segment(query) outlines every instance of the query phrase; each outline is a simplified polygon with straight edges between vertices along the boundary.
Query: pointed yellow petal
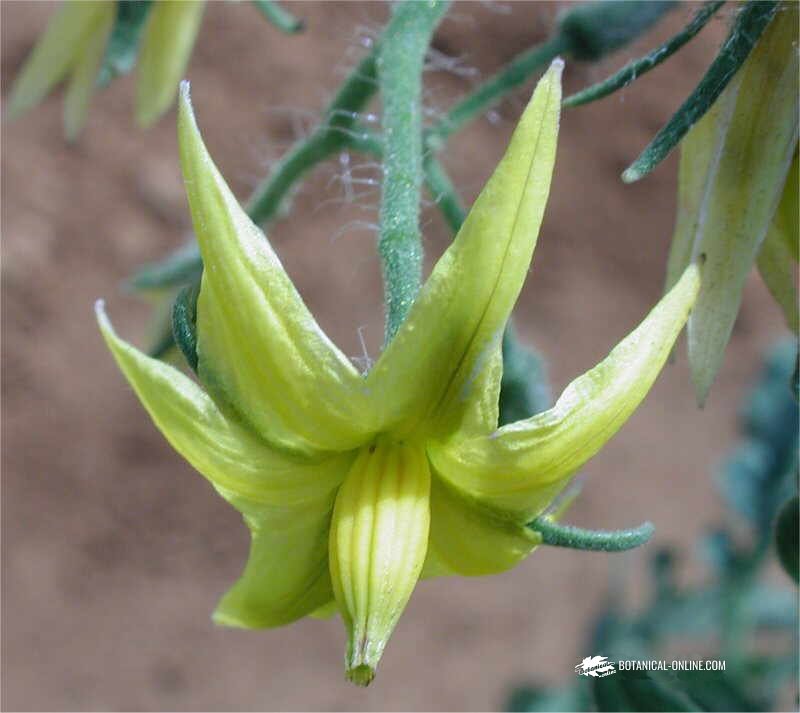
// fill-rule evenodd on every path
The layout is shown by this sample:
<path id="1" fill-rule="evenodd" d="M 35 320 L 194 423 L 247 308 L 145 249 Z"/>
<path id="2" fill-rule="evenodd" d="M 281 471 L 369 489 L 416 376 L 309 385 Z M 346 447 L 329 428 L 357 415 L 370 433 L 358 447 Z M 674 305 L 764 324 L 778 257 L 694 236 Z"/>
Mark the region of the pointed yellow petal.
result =
<path id="1" fill-rule="evenodd" d="M 97 315 L 102 333 L 119 366 L 156 425 L 175 449 L 214 486 L 223 497 L 247 516 L 256 516 L 267 506 L 302 506 L 328 496 L 342 481 L 351 458 L 347 455 L 321 461 L 303 460 L 275 452 L 249 429 L 230 416 L 223 413 L 207 395 L 190 379 L 176 369 L 158 360 L 148 357 L 117 336 L 103 310 L 102 304 L 98 302 Z"/>
<path id="2" fill-rule="evenodd" d="M 284 625 L 314 612 L 333 598 L 328 562 L 328 535 L 335 496 L 334 492 L 299 506 L 285 507 L 263 507 L 258 515 L 246 518 L 251 530 L 251 542 L 249 558 L 242 576 L 221 600 L 214 614 L 215 622 L 222 625 L 247 628 L 264 628 Z"/>
<path id="3" fill-rule="evenodd" d="M 441 434 L 455 429 L 463 418 L 475 381 L 490 359 L 527 274 L 548 195 L 555 156 L 561 95 L 562 60 L 556 60 L 540 81 L 500 164 L 476 201 L 452 245 L 439 260 L 402 327 L 376 363 L 367 380 L 377 397 L 383 423 L 401 433 L 432 423 Z"/>
<path id="4" fill-rule="evenodd" d="M 370 425 L 363 378 L 314 321 L 265 236 L 244 213 L 206 151 L 194 118 L 188 95 L 188 85 L 184 85 L 180 98 L 179 131 L 181 159 L 193 221 L 205 267 L 197 309 L 199 376 L 212 395 L 227 401 L 266 439 L 288 449 L 300 451 L 343 451 L 362 444 Z"/>
<path id="5" fill-rule="evenodd" d="M 740 305 L 744 283 L 772 221 L 798 140 L 798 66 L 797 39 L 798 3 L 786 3 L 767 28 L 746 62 L 718 100 L 721 115 L 730 114 L 730 121 L 719 123 L 715 149 L 718 158 L 711 163 L 699 211 L 700 216 L 693 254 L 706 256 L 702 289 L 688 324 L 689 361 L 699 402 L 703 404 L 722 361 Z"/>
<path id="6" fill-rule="evenodd" d="M 15 82 L 6 109 L 8 119 L 16 117 L 40 102 L 59 81 L 64 78 L 73 65 L 76 57 L 84 46 L 97 23 L 97 19 L 107 13 L 110 8 L 113 13 L 114 4 L 108 0 L 101 0 L 97 2 L 86 2 L 79 0 L 65 0 L 51 19 L 43 35 L 26 61 Z"/>
<path id="7" fill-rule="evenodd" d="M 429 446 L 428 452 L 435 470 L 456 490 L 523 523 L 540 513 L 564 486 L 570 476 L 605 444 L 631 415 L 652 386 L 685 322 L 698 291 L 700 282 L 699 269 L 693 265 L 636 329 L 614 348 L 606 359 L 567 387 L 553 408 L 531 418 L 502 428 L 488 436 Z"/>
<path id="8" fill-rule="evenodd" d="M 65 135 L 68 141 L 76 140 L 84 125 L 88 113 L 89 103 L 93 94 L 99 69 L 115 17 L 115 8 L 111 3 L 100 3 L 101 11 L 98 12 L 91 30 L 87 36 L 72 68 L 64 104 L 64 115 Z"/>
<path id="9" fill-rule="evenodd" d="M 512 568 L 528 555 L 541 541 L 540 536 L 515 519 L 509 519 L 506 514 L 483 504 L 452 487 L 438 477 L 433 477 L 431 493 L 431 522 L 428 558 L 436 560 L 439 571 L 433 570 L 432 574 L 457 574 L 463 576 L 480 576 L 498 573 Z M 428 573 L 428 562 L 424 574 Z"/>
<path id="10" fill-rule="evenodd" d="M 200 26 L 205 5 L 204 0 L 158 0 L 148 17 L 138 61 L 136 114 L 139 125 L 145 128 L 151 125 L 171 107 L 178 90 L 178 86 L 185 73 Z"/>
<path id="11" fill-rule="evenodd" d="M 367 685 L 372 679 L 386 644 L 419 578 L 426 552 L 430 518 L 430 475 L 427 458 L 421 448 L 408 445 L 377 444 L 362 449 L 337 495 L 330 535 L 330 567 L 336 601 L 348 631 L 346 662 L 348 678 L 359 685 Z"/>

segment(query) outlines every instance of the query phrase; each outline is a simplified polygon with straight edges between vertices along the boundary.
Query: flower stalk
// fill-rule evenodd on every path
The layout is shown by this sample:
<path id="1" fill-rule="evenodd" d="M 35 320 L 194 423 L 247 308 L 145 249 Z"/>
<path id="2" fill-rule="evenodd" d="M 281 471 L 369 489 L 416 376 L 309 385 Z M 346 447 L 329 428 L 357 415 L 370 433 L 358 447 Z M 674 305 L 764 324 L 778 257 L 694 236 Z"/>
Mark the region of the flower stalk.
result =
<path id="1" fill-rule="evenodd" d="M 419 228 L 420 196 L 422 181 L 422 72 L 426 54 L 434 31 L 450 4 L 439 0 L 396 4 L 379 48 L 378 71 L 383 108 L 383 177 L 379 221 L 378 251 L 381 257 L 384 282 L 386 318 L 385 344 L 391 340 L 408 314 L 421 284 L 423 252 Z"/>

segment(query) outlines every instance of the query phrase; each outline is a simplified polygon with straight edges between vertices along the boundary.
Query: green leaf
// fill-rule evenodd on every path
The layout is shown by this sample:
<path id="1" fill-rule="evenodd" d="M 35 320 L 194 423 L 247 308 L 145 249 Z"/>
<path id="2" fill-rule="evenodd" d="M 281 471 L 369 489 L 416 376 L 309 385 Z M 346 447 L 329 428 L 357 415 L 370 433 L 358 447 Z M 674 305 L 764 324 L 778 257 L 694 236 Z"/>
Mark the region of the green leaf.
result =
<path id="1" fill-rule="evenodd" d="M 691 21 L 686 27 L 663 44 L 643 57 L 628 63 L 619 71 L 607 79 L 570 96 L 563 101 L 562 106 L 566 108 L 582 105 L 605 97 L 629 85 L 673 55 L 676 51 L 682 47 L 700 31 L 723 4 L 726 0 L 715 0 L 703 4 Z M 628 7 L 633 3 L 627 3 Z"/>
<path id="2" fill-rule="evenodd" d="M 579 61 L 597 61 L 606 55 L 626 45 L 655 24 L 669 11 L 675 8 L 678 3 L 671 0 L 595 0 L 577 4 L 569 5 L 558 21 L 558 33 L 565 46 L 565 51 Z"/>
<path id="3" fill-rule="evenodd" d="M 796 582 L 800 581 L 800 520 L 800 501 L 797 495 L 786 502 L 780 510 L 775 527 L 775 545 L 778 557 L 784 569 Z"/>
<path id="4" fill-rule="evenodd" d="M 614 674 L 592 680 L 592 690 L 597 711 L 604 712 L 638 712 L 642 711 L 678 713 L 703 710 L 689 696 L 676 679 L 665 676 L 660 676 L 655 672 L 624 670 Z"/>
<path id="5" fill-rule="evenodd" d="M 750 0 L 740 10 L 729 35 L 714 61 L 696 88 L 630 167 L 621 176 L 626 183 L 637 181 L 653 170 L 681 140 L 690 128 L 709 110 L 731 81 L 745 61 L 761 35 L 776 13 L 779 3 L 760 0 Z"/>

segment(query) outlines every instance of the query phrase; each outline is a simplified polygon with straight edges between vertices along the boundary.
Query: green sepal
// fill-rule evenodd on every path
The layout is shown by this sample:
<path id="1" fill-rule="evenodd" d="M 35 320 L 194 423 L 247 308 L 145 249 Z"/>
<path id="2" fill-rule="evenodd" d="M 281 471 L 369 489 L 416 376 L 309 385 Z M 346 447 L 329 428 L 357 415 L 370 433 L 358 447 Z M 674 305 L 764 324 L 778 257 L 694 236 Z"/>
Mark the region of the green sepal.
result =
<path id="1" fill-rule="evenodd" d="M 196 373 L 198 365 L 197 348 L 197 302 L 201 284 L 197 282 L 182 289 L 175 300 L 172 311 L 172 330 L 174 341 L 184 356 L 191 369 Z"/>
<path id="2" fill-rule="evenodd" d="M 129 73 L 134 68 L 137 58 L 142 31 L 149 12 L 153 5 L 153 0 L 117 0 L 116 16 L 107 47 L 101 65 L 97 80 L 98 86 L 105 87 L 115 78 Z"/>
<path id="3" fill-rule="evenodd" d="M 203 265 L 197 241 L 192 241 L 179 248 L 163 259 L 143 266 L 125 282 L 125 288 L 137 292 L 147 292 L 184 286 L 189 283 L 199 280 L 202 273 Z"/>

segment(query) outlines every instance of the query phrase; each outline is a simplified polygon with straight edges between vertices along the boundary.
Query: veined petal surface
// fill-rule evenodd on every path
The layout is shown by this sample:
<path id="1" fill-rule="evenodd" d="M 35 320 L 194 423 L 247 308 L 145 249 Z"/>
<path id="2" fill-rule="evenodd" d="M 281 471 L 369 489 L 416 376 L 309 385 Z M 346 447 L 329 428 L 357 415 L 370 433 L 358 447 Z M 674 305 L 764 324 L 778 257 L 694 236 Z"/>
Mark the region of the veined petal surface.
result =
<path id="1" fill-rule="evenodd" d="M 758 269 L 766 286 L 782 310 L 787 324 L 793 332 L 798 333 L 798 297 L 796 280 L 798 241 L 800 237 L 800 230 L 798 224 L 798 154 L 797 151 L 785 185 L 782 197 L 771 226 L 760 249 L 757 260 Z"/>
<path id="2" fill-rule="evenodd" d="M 455 574 L 463 576 L 481 576 L 503 572 L 513 567 L 530 554 L 541 541 L 540 536 L 523 524 L 501 512 L 461 492 L 434 474 L 431 490 L 431 520 L 428 550 L 428 561 L 422 575 L 438 576 Z"/>
<path id="3" fill-rule="evenodd" d="M 426 428 L 446 433 L 459 427 L 481 371 L 487 366 L 527 274 L 548 195 L 555 157 L 561 96 L 562 61 L 557 59 L 540 81 L 514 133 L 506 154 L 476 201 L 455 240 L 435 266 L 407 318 L 366 379 L 381 411 L 379 419 L 385 427 L 400 433 Z"/>
<path id="4" fill-rule="evenodd" d="M 65 0 L 51 18 L 44 33 L 26 61 L 13 86 L 6 110 L 7 117 L 13 118 L 39 103 L 60 80 L 69 72 L 97 24 L 99 18 L 103 17 L 109 10 L 114 11 L 114 3 L 109 0 L 100 0 L 96 2 L 84 2 L 80 0 Z"/>
<path id="5" fill-rule="evenodd" d="M 136 116 L 140 126 L 148 127 L 164 114 L 173 103 L 180 83 L 184 76 L 201 23 L 206 0 L 157 0 L 147 20 L 138 61 L 137 78 Z"/>
<path id="6" fill-rule="evenodd" d="M 228 626 L 248 628 L 264 628 L 284 625 L 310 614 L 331 600 L 333 596 L 328 561 L 328 535 L 335 495 L 334 491 L 298 505 L 290 506 L 266 506 L 245 518 L 251 532 L 251 543 L 248 561 L 241 577 L 223 597 L 214 614 L 215 622 Z"/>
<path id="7" fill-rule="evenodd" d="M 717 100 L 721 105 L 721 115 L 732 111 L 730 121 L 719 126 L 716 139 L 719 158 L 710 165 L 704 193 L 699 208 L 700 220 L 694 241 L 693 256 L 706 255 L 702 288 L 687 327 L 689 360 L 698 400 L 702 405 L 721 364 L 739 309 L 744 284 L 773 219 L 798 140 L 798 79 L 799 75 L 797 43 L 798 3 L 786 3 L 781 6 L 736 77 Z"/>
<path id="8" fill-rule="evenodd" d="M 362 448 L 337 496 L 330 534 L 330 569 L 336 601 L 348 631 L 346 663 L 348 678 L 359 685 L 367 685 L 372 679 L 386 644 L 418 580 L 425 560 L 430 522 L 430 473 L 423 447 L 410 444 L 377 443 Z"/>
<path id="9" fill-rule="evenodd" d="M 699 269 L 692 264 L 674 287 L 635 330 L 616 346 L 603 362 L 571 383 L 565 390 L 552 409 L 525 420 L 506 426 L 487 436 L 462 440 L 456 437 L 443 444 L 429 444 L 428 452 L 435 470 L 456 490 L 489 506 L 504 511 L 524 523 L 542 512 L 564 485 L 567 479 L 611 438 L 644 398 L 658 375 L 685 321 L 698 292 L 700 281 Z"/>
<path id="10" fill-rule="evenodd" d="M 295 458 L 274 451 L 250 429 L 222 412 L 208 395 L 194 382 L 178 370 L 157 359 L 150 358 L 117 336 L 103 310 L 102 305 L 98 303 L 97 314 L 101 331 L 120 368 L 156 425 L 173 447 L 195 468 L 204 475 L 224 498 L 246 516 L 259 517 L 264 507 L 301 507 L 325 498 L 342 482 L 353 456 L 344 455 L 320 461 Z"/>
<path id="11" fill-rule="evenodd" d="M 348 450 L 361 444 L 372 427 L 362 378 L 346 357 L 330 341 L 312 317 L 263 233 L 256 227 L 241 208 L 209 156 L 196 124 L 188 94 L 188 84 L 182 86 L 179 114 L 179 140 L 182 166 L 194 225 L 205 267 L 197 306 L 198 374 L 212 396 L 226 400 L 267 440 L 289 450 L 304 452 Z"/>

